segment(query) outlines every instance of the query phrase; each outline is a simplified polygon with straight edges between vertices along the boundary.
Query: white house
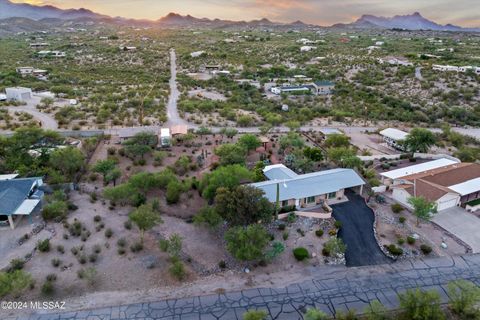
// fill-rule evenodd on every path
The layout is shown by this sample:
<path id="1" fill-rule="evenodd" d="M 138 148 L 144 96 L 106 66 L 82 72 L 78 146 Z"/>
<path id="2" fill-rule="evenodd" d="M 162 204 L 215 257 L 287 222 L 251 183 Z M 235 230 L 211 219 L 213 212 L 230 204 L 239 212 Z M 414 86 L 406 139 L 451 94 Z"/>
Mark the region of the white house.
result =
<path id="1" fill-rule="evenodd" d="M 401 150 L 404 150 L 402 143 L 407 137 L 408 133 L 398 129 L 392 128 L 387 128 L 383 130 L 378 133 L 383 137 L 383 139 L 387 145 L 393 148 Z"/>
<path id="2" fill-rule="evenodd" d="M 37 52 L 37 55 L 40 57 L 50 57 L 61 58 L 66 57 L 66 53 L 62 51 L 54 51 L 45 50 Z"/>
<path id="3" fill-rule="evenodd" d="M 317 48 L 313 46 L 302 46 L 301 48 L 300 46 L 300 51 L 303 52 L 308 52 L 313 50 Z"/>
<path id="4" fill-rule="evenodd" d="M 282 164 L 266 166 L 263 170 L 263 174 L 270 180 L 251 184 L 253 186 L 264 191 L 266 198 L 274 204 L 277 200 L 277 195 L 281 206 L 310 207 L 319 205 L 334 199 L 340 199 L 344 198 L 344 189 L 357 188 L 361 194 L 365 183 L 361 177 L 352 169 L 337 169 L 322 171 L 299 175 L 294 172 Z"/>
<path id="5" fill-rule="evenodd" d="M 21 101 L 30 100 L 32 97 L 32 91 L 30 88 L 18 87 L 13 87 L 11 88 L 6 88 L 6 96 L 7 100 L 17 101 Z"/>
<path id="6" fill-rule="evenodd" d="M 41 69 L 36 69 L 32 67 L 18 67 L 20 68 L 16 68 L 16 72 L 19 74 L 23 77 L 29 76 L 33 76 L 41 80 L 46 80 L 46 77 L 49 71 Z"/>
<path id="7" fill-rule="evenodd" d="M 205 51 L 198 51 L 190 53 L 190 56 L 194 58 L 199 57 L 205 53 Z"/>
<path id="8" fill-rule="evenodd" d="M 412 207 L 408 202 L 409 198 L 414 197 L 423 197 L 430 201 L 435 202 L 437 206 L 437 210 L 440 211 L 457 206 L 465 207 L 469 203 L 480 198 L 480 164 L 472 163 L 459 163 L 453 160 L 444 158 L 400 169 L 395 170 L 381 174 L 383 178 L 389 179 L 391 192 L 394 199 L 407 207 Z"/>
<path id="9" fill-rule="evenodd" d="M 39 177 L 31 178 L 16 178 L 17 175 L 1 175 L 0 182 L 0 225 L 8 225 L 12 229 L 14 229 L 15 225 L 22 216 L 30 216 L 40 204 L 44 192 L 39 189 L 43 184 L 43 180 Z"/>

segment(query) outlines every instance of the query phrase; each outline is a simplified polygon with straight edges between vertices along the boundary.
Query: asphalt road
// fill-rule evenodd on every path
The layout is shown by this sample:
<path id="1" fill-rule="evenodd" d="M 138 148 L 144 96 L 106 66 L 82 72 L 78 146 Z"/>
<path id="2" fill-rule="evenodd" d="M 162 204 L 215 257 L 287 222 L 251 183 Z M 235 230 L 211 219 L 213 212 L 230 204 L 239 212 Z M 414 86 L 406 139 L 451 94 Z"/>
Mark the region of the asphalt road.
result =
<path id="1" fill-rule="evenodd" d="M 335 205 L 332 205 L 333 213 L 334 218 L 342 222 L 342 226 L 339 231 L 338 235 L 344 242 L 347 246 L 346 257 L 346 262 L 347 266 L 361 266 L 383 264 L 392 262 L 380 249 L 376 241 L 373 230 L 374 214 L 370 208 L 365 203 L 364 199 L 360 196 L 349 191 L 346 195 L 350 201 Z"/>
<path id="2" fill-rule="evenodd" d="M 36 310 L 32 309 L 12 310 L 0 310 L 0 319 L 5 320 L 58 320 L 62 319 L 79 320 L 107 319 L 112 320 L 134 319 L 191 320 L 242 320 L 244 311 L 253 309 L 266 310 L 268 320 L 302 320 L 307 309 L 313 307 L 320 309 L 331 315 L 340 310 L 352 310 L 361 313 L 371 301 L 378 300 L 388 309 L 397 309 L 399 305 L 397 295 L 408 289 L 434 290 L 438 292 L 442 303 L 446 303 L 448 299 L 447 284 L 453 280 L 464 279 L 480 285 L 480 255 L 467 255 L 455 257 L 426 258 L 404 261 L 391 264 L 351 268 L 335 266 L 326 266 L 311 268 L 311 275 L 305 275 L 305 281 L 279 287 L 251 288 L 240 291 L 188 297 L 166 300 L 151 295 L 142 302 L 132 303 L 127 300 L 121 305 L 108 306 L 79 310 L 66 301 L 66 310 Z"/>

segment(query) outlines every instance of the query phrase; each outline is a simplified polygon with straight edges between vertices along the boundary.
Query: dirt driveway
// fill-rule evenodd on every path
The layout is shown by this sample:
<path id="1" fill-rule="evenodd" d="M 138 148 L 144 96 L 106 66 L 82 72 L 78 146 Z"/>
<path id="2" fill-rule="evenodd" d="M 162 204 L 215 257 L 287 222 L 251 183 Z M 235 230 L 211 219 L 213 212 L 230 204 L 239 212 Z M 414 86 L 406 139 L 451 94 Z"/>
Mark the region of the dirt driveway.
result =
<path id="1" fill-rule="evenodd" d="M 342 226 L 339 231 L 338 235 L 344 242 L 347 246 L 346 257 L 346 266 L 357 266 L 383 264 L 392 262 L 380 249 L 376 241 L 373 230 L 374 214 L 370 208 L 365 203 L 364 199 L 360 196 L 349 191 L 346 195 L 350 201 L 335 205 L 332 205 L 333 213 L 334 218 L 342 222 Z"/>
<path id="2" fill-rule="evenodd" d="M 472 248 L 473 253 L 477 253 L 480 252 L 480 235 L 478 231 L 480 230 L 480 219 L 474 215 L 469 213 L 460 207 L 454 207 L 435 214 L 432 219 L 433 222 L 463 241 Z"/>

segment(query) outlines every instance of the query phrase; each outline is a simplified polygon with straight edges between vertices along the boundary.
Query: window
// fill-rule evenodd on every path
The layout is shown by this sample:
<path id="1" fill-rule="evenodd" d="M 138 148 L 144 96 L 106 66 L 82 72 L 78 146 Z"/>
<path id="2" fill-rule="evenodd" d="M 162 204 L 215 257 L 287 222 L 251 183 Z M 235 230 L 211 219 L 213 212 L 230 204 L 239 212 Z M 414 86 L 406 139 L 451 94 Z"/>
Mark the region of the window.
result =
<path id="1" fill-rule="evenodd" d="M 284 207 L 288 206 L 288 200 L 284 200 L 283 202 L 282 200 L 281 206 Z"/>
<path id="2" fill-rule="evenodd" d="M 336 192 L 333 192 L 328 194 L 328 199 L 334 199 L 336 196 Z"/>
<path id="3" fill-rule="evenodd" d="M 305 198 L 305 202 L 308 203 L 314 203 L 315 201 L 315 196 L 311 196 L 313 197 L 309 197 Z"/>

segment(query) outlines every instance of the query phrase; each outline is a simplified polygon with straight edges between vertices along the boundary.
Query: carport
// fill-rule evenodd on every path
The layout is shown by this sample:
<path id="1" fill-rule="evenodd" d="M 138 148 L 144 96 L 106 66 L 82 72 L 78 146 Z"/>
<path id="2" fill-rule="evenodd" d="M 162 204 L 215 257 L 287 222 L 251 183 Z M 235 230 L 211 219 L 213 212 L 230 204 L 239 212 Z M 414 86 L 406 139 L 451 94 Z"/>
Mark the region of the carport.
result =
<path id="1" fill-rule="evenodd" d="M 357 266 L 383 264 L 393 262 L 380 249 L 374 235 L 373 227 L 374 219 L 374 213 L 366 204 L 364 199 L 359 195 L 349 190 L 345 193 L 349 201 L 338 204 L 332 206 L 334 218 L 342 222 L 342 226 L 339 231 L 338 235 L 344 242 L 347 246 L 346 257 L 346 266 Z"/>
<path id="2" fill-rule="evenodd" d="M 460 207 L 452 207 L 433 215 L 432 221 L 443 229 L 449 232 L 471 247 L 473 253 L 480 253 L 480 220 L 479 218 Z"/>

